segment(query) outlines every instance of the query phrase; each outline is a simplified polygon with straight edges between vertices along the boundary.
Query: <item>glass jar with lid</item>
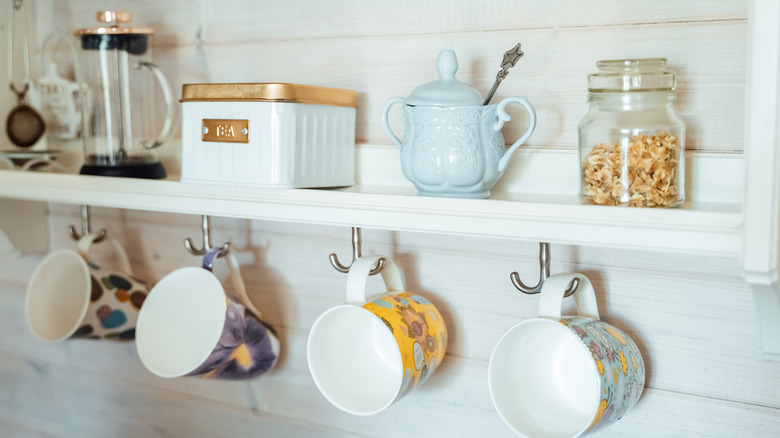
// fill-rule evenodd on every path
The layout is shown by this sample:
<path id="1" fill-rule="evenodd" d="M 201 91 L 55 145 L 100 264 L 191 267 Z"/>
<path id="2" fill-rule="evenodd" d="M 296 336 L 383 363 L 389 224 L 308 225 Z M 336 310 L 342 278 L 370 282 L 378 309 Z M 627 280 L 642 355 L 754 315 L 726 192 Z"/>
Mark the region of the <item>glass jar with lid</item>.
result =
<path id="1" fill-rule="evenodd" d="M 674 109 L 676 79 L 674 73 L 665 69 L 666 58 L 611 60 L 597 62 L 598 72 L 588 76 L 589 96 L 589 110 L 578 125 L 581 174 L 580 202 L 587 204 L 642 207 L 678 207 L 684 201 L 684 155 L 685 125 Z"/>

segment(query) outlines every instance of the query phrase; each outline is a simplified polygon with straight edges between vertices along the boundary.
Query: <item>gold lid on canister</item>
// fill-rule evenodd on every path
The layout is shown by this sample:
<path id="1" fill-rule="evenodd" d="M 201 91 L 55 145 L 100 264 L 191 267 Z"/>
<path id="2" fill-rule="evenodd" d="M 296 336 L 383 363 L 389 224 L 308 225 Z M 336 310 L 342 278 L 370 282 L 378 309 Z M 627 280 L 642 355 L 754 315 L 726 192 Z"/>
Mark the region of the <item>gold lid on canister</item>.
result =
<path id="1" fill-rule="evenodd" d="M 282 102 L 312 104 L 340 106 L 357 108 L 357 92 L 353 90 L 340 89 L 306 85 L 282 83 L 206 83 L 204 84 L 183 84 L 181 102 L 225 101 Z"/>

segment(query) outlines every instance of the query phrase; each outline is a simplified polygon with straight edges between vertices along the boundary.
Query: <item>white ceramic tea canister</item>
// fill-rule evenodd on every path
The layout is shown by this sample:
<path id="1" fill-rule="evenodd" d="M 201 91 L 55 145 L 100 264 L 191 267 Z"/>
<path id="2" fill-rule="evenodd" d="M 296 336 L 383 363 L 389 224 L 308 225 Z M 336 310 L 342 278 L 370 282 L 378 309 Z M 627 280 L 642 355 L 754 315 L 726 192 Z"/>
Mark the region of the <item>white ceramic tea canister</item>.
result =
<path id="1" fill-rule="evenodd" d="M 357 91 L 298 84 L 270 83 L 225 83 L 183 84 L 182 89 L 182 182 L 246 185 L 267 188 L 316 188 L 349 186 L 355 184 L 355 135 L 357 99 Z"/>
<path id="2" fill-rule="evenodd" d="M 490 190 L 504 172 L 512 155 L 533 133 L 536 123 L 536 114 L 529 101 L 522 97 L 507 97 L 497 104 L 483 105 L 483 98 L 477 90 L 454 78 L 459 65 L 453 50 L 442 50 L 435 65 L 440 79 L 418 86 L 407 99 L 392 97 L 385 105 L 382 119 L 385 132 L 401 150 L 401 166 L 404 176 L 416 186 L 420 195 L 471 198 L 489 198 Z M 511 103 L 518 103 L 526 109 L 529 115 L 528 126 L 524 134 L 507 150 L 501 129 L 511 118 L 505 107 Z M 397 103 L 403 103 L 403 118 L 406 128 L 403 139 L 399 139 L 391 130 L 388 119 L 390 108 Z"/>

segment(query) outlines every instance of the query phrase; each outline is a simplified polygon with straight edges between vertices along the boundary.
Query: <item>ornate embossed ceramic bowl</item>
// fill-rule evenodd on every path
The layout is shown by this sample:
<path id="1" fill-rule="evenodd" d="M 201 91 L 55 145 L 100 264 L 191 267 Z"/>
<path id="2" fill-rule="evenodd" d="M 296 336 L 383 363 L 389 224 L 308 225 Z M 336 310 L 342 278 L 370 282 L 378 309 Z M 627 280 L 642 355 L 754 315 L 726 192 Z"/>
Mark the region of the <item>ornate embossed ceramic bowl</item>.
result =
<path id="1" fill-rule="evenodd" d="M 401 149 L 401 165 L 404 176 L 416 186 L 420 195 L 477 198 L 489 198 L 490 190 L 504 172 L 512 155 L 533 133 L 536 123 L 535 111 L 527 98 L 509 97 L 497 104 L 482 106 L 482 96 L 474 89 L 454 78 L 458 65 L 453 51 L 445 50 L 440 53 L 437 62 L 438 80 L 420 86 L 406 99 L 395 97 L 388 100 L 383 112 L 383 126 L 388 136 Z M 529 124 L 525 132 L 509 149 L 505 149 L 505 142 L 501 130 L 505 123 L 512 119 L 505 109 L 509 103 L 517 103 L 523 106 L 529 114 Z M 390 108 L 397 103 L 403 103 L 403 119 L 406 125 L 406 131 L 402 140 L 395 135 L 390 127 L 388 119 Z"/>

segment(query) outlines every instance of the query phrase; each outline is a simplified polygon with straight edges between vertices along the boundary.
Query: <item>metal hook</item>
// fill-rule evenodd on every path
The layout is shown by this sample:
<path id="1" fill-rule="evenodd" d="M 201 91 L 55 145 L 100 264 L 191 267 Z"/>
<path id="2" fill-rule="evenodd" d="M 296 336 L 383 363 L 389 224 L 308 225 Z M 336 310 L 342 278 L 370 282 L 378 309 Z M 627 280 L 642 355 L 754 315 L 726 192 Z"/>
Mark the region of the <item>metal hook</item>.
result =
<path id="1" fill-rule="evenodd" d="M 204 255 L 208 251 L 214 248 L 211 243 L 210 218 L 208 215 L 202 215 L 202 223 L 201 221 L 202 228 L 203 244 L 201 248 L 196 248 L 191 238 L 186 238 L 184 241 L 184 245 L 187 250 L 194 255 Z M 229 251 L 229 243 L 224 243 L 218 256 L 219 257 L 224 256 Z"/>
<path id="2" fill-rule="evenodd" d="M 77 241 L 91 232 L 91 211 L 89 205 L 81 205 L 81 233 L 78 232 L 75 226 L 71 225 L 67 226 L 67 231 L 70 237 Z M 102 228 L 98 230 L 98 237 L 92 242 L 97 243 L 103 241 L 106 235 L 106 230 Z"/>
<path id="3" fill-rule="evenodd" d="M 541 292 L 543 284 L 550 275 L 550 244 L 545 242 L 540 242 L 539 260 L 540 264 L 540 274 L 538 283 L 534 286 L 527 286 L 521 281 L 518 273 L 513 271 L 510 275 L 510 278 L 515 288 L 526 294 L 536 294 Z M 569 297 L 575 293 L 579 284 L 579 279 L 575 277 L 569 285 L 564 293 L 564 297 Z"/>
<path id="4" fill-rule="evenodd" d="M 335 253 L 331 253 L 329 256 L 330 263 L 336 270 L 342 273 L 348 273 L 351 266 L 354 261 L 362 256 L 362 245 L 361 228 L 357 227 L 352 227 L 352 242 L 353 254 L 352 261 L 348 266 L 344 266 L 338 261 L 338 257 Z M 384 258 L 380 258 L 375 267 L 374 266 L 368 275 L 375 275 L 380 272 L 384 266 Z"/>

